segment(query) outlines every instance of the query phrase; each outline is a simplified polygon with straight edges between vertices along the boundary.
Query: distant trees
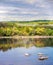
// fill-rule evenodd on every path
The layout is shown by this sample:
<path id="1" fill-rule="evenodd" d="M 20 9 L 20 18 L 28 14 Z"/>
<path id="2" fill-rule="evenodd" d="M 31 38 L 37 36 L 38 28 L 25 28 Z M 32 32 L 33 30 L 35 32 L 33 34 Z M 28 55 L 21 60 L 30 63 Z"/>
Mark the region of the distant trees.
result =
<path id="1" fill-rule="evenodd" d="M 33 26 L 35 27 L 31 26 L 20 26 L 16 25 L 19 23 L 15 22 L 16 23 L 12 22 L 14 23 L 11 22 L 7 22 L 9 23 L 4 23 L 2 24 L 1 22 L 0 27 L 0 36 L 12 36 L 16 35 L 21 36 L 26 36 L 30 35 L 28 36 L 41 35 L 45 35 L 50 36 L 48 35 L 52 36 L 53 34 L 53 27 L 49 27 L 41 26 Z"/>

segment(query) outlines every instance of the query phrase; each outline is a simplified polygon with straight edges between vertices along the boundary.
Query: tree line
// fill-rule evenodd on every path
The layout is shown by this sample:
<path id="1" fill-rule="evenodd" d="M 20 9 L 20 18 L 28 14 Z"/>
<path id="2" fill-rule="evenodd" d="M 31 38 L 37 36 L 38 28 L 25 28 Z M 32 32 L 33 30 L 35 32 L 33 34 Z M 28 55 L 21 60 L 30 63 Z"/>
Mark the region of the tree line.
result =
<path id="1" fill-rule="evenodd" d="M 3 23 L 4 22 L 0 23 L 0 36 L 12 36 L 16 35 L 21 36 L 30 36 L 41 35 L 46 36 L 44 35 L 49 36 L 53 36 L 53 25 L 52 27 L 50 26 L 22 26 L 16 25 L 19 23 L 15 22 L 11 23 L 13 22 L 9 22 L 5 23 L 7 22 Z"/>

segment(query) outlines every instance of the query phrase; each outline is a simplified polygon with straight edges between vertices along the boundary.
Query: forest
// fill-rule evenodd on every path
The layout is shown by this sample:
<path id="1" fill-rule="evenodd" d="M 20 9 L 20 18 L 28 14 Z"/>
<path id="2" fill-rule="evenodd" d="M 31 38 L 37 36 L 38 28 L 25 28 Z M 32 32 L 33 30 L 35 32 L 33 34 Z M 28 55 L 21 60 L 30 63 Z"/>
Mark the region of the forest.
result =
<path id="1" fill-rule="evenodd" d="M 53 36 L 53 21 L 51 20 L 52 21 L 47 20 L 46 22 L 46 20 L 42 21 L 41 20 L 39 21 L 33 21 L 29 22 L 31 21 L 27 21 L 21 22 L 22 21 L 19 22 L 15 21 L 17 22 L 12 21 L 14 22 L 7 21 L 9 22 L 0 22 L 0 36 L 16 36 L 14 35 L 23 36 L 34 36 L 38 35 L 43 36 Z"/>

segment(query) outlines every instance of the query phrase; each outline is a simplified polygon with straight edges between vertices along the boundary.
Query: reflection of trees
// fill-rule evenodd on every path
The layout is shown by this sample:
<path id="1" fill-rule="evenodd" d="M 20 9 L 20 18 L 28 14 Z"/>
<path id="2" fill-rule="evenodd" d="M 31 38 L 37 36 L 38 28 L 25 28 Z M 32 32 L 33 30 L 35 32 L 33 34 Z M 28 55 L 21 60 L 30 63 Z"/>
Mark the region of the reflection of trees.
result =
<path id="1" fill-rule="evenodd" d="M 47 39 L 0 39 L 0 50 L 5 51 L 7 51 L 9 49 L 19 47 L 23 47 L 28 48 L 33 46 L 40 47 L 53 47 L 53 38 L 49 38 Z"/>
<path id="2" fill-rule="evenodd" d="M 35 39 L 35 44 L 33 44 L 37 47 L 53 47 L 53 38 L 46 38 L 44 39 Z"/>

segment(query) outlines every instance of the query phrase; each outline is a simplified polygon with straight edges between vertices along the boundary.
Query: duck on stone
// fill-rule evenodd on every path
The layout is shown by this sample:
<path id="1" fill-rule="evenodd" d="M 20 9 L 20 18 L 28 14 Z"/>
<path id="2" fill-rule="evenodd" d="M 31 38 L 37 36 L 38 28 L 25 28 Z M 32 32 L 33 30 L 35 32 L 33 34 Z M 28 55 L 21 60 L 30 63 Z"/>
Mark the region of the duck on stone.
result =
<path id="1" fill-rule="evenodd" d="M 39 59 L 40 60 L 44 60 L 48 59 L 48 56 L 46 56 L 42 53 L 38 53 Z"/>
<path id="2" fill-rule="evenodd" d="M 38 58 L 40 59 L 38 60 L 45 60 L 49 58 L 47 56 L 43 56 Z"/>

